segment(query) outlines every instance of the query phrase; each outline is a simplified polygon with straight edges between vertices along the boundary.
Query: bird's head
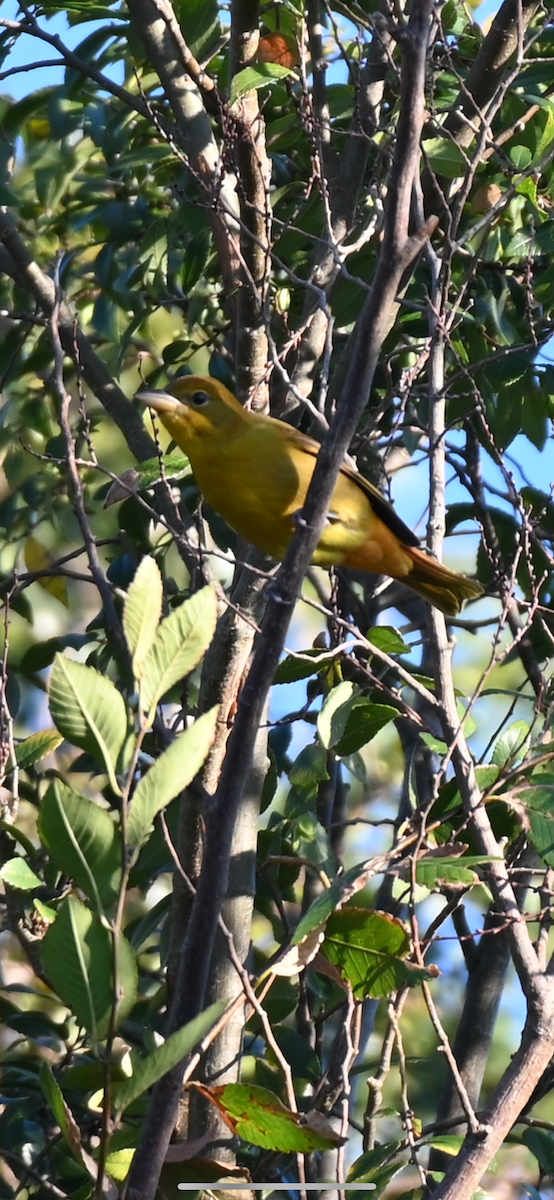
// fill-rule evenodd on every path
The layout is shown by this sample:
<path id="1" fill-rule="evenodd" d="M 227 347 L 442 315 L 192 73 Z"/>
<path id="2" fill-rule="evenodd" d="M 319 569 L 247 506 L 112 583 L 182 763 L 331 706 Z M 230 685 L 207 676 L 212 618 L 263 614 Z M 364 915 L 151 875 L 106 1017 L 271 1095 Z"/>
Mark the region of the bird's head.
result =
<path id="1" fill-rule="evenodd" d="M 191 443 L 199 438 L 230 433 L 245 416 L 244 410 L 230 391 L 213 378 L 201 376 L 183 376 L 174 380 L 163 390 L 142 389 L 136 396 L 137 400 L 159 413 L 161 421 L 179 445 L 187 451 Z"/>

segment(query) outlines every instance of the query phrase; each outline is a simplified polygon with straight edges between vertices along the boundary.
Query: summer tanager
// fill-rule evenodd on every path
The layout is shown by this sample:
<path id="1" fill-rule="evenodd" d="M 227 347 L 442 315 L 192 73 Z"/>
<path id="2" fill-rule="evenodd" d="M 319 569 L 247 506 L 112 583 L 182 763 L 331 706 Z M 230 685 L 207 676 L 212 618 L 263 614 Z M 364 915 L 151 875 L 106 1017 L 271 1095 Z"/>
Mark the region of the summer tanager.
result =
<path id="1" fill-rule="evenodd" d="M 318 443 L 285 422 L 245 410 L 227 388 L 211 377 L 189 376 L 175 379 L 166 391 L 141 390 L 137 398 L 160 414 L 161 421 L 190 460 L 198 485 L 207 500 L 241 536 L 276 559 L 283 559 L 295 526 L 295 515 L 302 509 L 319 449 Z M 398 579 L 448 615 L 458 614 L 464 600 L 477 598 L 484 591 L 478 583 L 445 567 L 421 550 L 417 539 L 378 490 L 361 475 L 344 465 L 339 473 L 325 527 L 313 557 L 313 562 L 324 567 L 339 565 L 382 574 Z"/>

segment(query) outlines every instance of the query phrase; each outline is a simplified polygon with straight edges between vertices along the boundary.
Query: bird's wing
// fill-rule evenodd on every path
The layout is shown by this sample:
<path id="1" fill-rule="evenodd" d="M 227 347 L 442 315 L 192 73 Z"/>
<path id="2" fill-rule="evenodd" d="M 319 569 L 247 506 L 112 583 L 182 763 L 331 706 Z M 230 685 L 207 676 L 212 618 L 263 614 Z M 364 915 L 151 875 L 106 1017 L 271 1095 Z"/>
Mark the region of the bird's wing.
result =
<path id="1" fill-rule="evenodd" d="M 375 513 L 399 540 L 407 546 L 419 547 L 420 541 L 410 528 L 403 522 L 394 508 L 376 487 L 362 475 L 343 464 L 341 472 L 346 476 L 366 495 Z M 316 458 L 319 452 L 320 446 L 316 441 L 306 435 L 283 422 L 284 427 L 288 430 L 287 437 L 291 444 L 306 453 Z"/>

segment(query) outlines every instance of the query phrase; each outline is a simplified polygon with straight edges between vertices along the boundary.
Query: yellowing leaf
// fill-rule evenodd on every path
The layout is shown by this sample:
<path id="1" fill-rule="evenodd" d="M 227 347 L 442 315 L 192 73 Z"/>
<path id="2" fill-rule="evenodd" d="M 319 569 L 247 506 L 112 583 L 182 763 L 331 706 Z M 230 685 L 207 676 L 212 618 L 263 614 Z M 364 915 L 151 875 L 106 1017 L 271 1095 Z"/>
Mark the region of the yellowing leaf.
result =
<path id="1" fill-rule="evenodd" d="M 30 536 L 24 544 L 24 558 L 27 569 L 31 572 L 41 571 L 54 565 L 55 560 L 46 547 L 36 537 Z M 65 577 L 57 575 L 49 576 L 45 575 L 36 580 L 40 587 L 51 595 L 66 607 L 68 607 L 67 583 Z"/>
<path id="2" fill-rule="evenodd" d="M 288 1110 L 270 1090 L 259 1086 L 242 1084 L 229 1084 L 219 1087 L 208 1088 L 203 1085 L 194 1084 L 202 1094 L 216 1105 L 227 1125 L 242 1139 L 263 1148 L 282 1152 L 303 1153 L 318 1149 L 332 1148 L 336 1143 L 329 1135 L 324 1136 L 306 1123 L 302 1115 Z"/>

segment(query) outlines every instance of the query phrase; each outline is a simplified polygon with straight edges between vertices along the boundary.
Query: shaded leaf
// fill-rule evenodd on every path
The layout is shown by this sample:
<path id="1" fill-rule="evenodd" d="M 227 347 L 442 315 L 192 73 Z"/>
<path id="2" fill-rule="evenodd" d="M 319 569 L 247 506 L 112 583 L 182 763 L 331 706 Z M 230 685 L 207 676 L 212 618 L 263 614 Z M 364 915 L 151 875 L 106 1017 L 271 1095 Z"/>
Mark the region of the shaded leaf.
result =
<path id="1" fill-rule="evenodd" d="M 114 1106 L 118 1112 L 122 1112 L 141 1095 L 152 1086 L 178 1063 L 190 1054 L 210 1031 L 225 1011 L 229 1001 L 222 1000 L 211 1005 L 198 1016 L 168 1037 L 163 1044 L 145 1058 L 133 1057 L 133 1076 L 115 1089 Z"/>
<path id="2" fill-rule="evenodd" d="M 114 939 L 105 924 L 74 896 L 70 896 L 63 902 L 55 922 L 47 931 L 42 944 L 43 961 L 50 981 L 60 998 L 74 1014 L 78 1022 L 100 1040 L 107 1035 L 114 1003 Z M 133 951 L 122 934 L 116 940 L 118 993 L 117 1023 L 127 1016 L 135 1002 L 137 987 L 137 971 Z"/>
<path id="3" fill-rule="evenodd" d="M 43 1062 L 40 1069 L 39 1078 L 40 1085 L 52 1113 L 65 1141 L 69 1147 L 74 1157 L 94 1179 L 98 1178 L 95 1160 L 83 1149 L 80 1129 L 67 1103 L 48 1063 Z"/>
<path id="4" fill-rule="evenodd" d="M 398 710 L 388 705 L 377 704 L 361 697 L 354 701 L 348 717 L 343 735 L 333 748 L 335 752 L 339 757 L 351 755 L 366 745 L 376 736 L 378 732 L 399 715 Z"/>
<path id="5" fill-rule="evenodd" d="M 163 590 L 161 574 L 154 559 L 150 556 L 146 556 L 142 559 L 127 593 L 123 615 L 123 628 L 132 655 L 134 674 L 138 677 L 142 661 L 148 653 L 154 641 L 162 610 Z"/>
<path id="6" fill-rule="evenodd" d="M 141 663 L 140 695 L 143 708 L 153 720 L 153 712 L 157 703 L 176 683 L 180 681 L 197 666 L 211 641 L 215 630 L 217 615 L 217 599 L 214 587 L 207 586 L 185 601 L 159 624 L 151 649 Z"/>

